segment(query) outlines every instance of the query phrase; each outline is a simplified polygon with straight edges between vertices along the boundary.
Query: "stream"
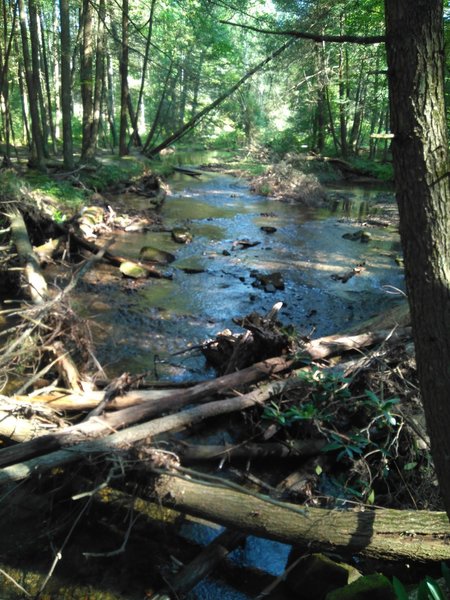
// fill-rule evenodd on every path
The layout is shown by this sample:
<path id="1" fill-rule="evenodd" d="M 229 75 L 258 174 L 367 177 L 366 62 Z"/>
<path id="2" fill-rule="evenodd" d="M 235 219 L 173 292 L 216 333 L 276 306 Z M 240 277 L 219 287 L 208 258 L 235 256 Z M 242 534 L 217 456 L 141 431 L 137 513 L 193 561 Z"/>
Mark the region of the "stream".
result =
<path id="1" fill-rule="evenodd" d="M 385 286 L 403 288 L 403 272 L 394 260 L 400 253 L 398 234 L 391 228 L 368 227 L 371 238 L 368 244 L 346 239 L 342 235 L 360 231 L 362 226 L 355 221 L 374 211 L 373 204 L 381 202 L 393 202 L 393 194 L 381 188 L 347 187 L 329 191 L 333 199 L 328 208 L 312 209 L 293 203 L 280 202 L 251 193 L 245 180 L 226 175 L 206 172 L 198 179 L 177 173 L 169 180 L 171 189 L 161 210 L 164 227 L 186 226 L 193 235 L 193 243 L 181 245 L 173 241 L 170 232 L 116 233 L 112 252 L 136 259 L 142 246 L 151 246 L 173 253 L 177 259 L 168 267 L 173 273 L 173 279 L 148 279 L 139 287 L 129 280 L 110 279 L 111 268 L 106 265 L 89 274 L 79 289 L 77 300 L 84 315 L 92 321 L 97 355 L 109 376 L 119 375 L 124 371 L 150 371 L 154 377 L 178 382 L 212 376 L 196 347 L 225 328 L 241 332 L 231 319 L 256 311 L 264 315 L 276 302 L 283 301 L 280 319 L 284 324 L 291 324 L 300 335 L 320 336 L 337 332 L 381 312 L 398 301 L 398 297 L 389 293 Z M 255 287 L 255 273 L 264 275 L 278 273 L 284 283 L 284 289 Z M 332 277 L 346 272 L 363 263 L 364 270 L 344 283 Z M 140 196 L 127 198 L 133 208 L 144 208 L 148 201 Z M 258 244 L 252 247 L 242 247 L 233 243 L 241 239 Z M 261 227 L 275 227 L 275 233 L 266 233 Z"/>
<path id="2" fill-rule="evenodd" d="M 167 232 L 115 233 L 111 252 L 137 259 L 142 246 L 151 246 L 173 253 L 177 259 L 166 268 L 173 273 L 172 279 L 147 279 L 143 281 L 122 278 L 117 268 L 101 263 L 86 273 L 73 294 L 74 308 L 89 321 L 97 357 L 109 376 L 147 371 L 150 377 L 179 382 L 214 376 L 196 347 L 225 328 L 241 332 L 232 320 L 255 311 L 264 314 L 277 302 L 284 302 L 279 317 L 284 324 L 293 326 L 298 334 L 320 336 L 343 330 L 391 307 L 399 300 L 399 296 L 388 293 L 386 286 L 403 288 L 403 273 L 395 259 L 400 253 L 398 233 L 391 227 L 364 227 L 371 235 L 368 243 L 343 238 L 362 229 L 361 222 L 369 212 L 374 215 L 379 204 L 393 205 L 393 194 L 382 188 L 350 187 L 329 189 L 331 200 L 326 208 L 314 209 L 297 204 L 276 201 L 250 193 L 246 180 L 206 171 L 198 180 L 178 173 L 170 179 L 170 191 L 160 213 Z M 228 558 L 241 567 L 255 567 L 273 575 L 284 572 L 290 546 L 249 536 L 243 548 L 234 551 Z M 188 596 L 189 600 L 249 600 L 243 574 L 233 585 L 207 577 Z M 137 574 L 134 563 L 160 561 L 159 556 L 143 557 L 138 537 L 124 557 L 134 565 L 128 574 L 125 561 L 121 567 L 130 588 L 125 597 L 142 597 L 133 588 L 141 590 L 147 576 Z M 186 516 L 179 531 L 185 539 L 204 546 L 220 533 L 220 529 Z M 176 226 L 188 227 L 193 236 L 192 244 L 180 245 L 172 239 L 170 229 Z M 255 274 L 266 275 L 276 273 L 284 285 L 255 287 Z M 335 277 L 363 263 L 365 269 L 344 283 Z M 148 198 L 127 195 L 127 201 L 136 209 L 148 207 Z M 102 564 L 89 562 L 92 573 L 97 568 L 98 587 L 104 591 Z M 90 546 L 90 539 L 84 539 L 73 549 L 77 557 Z M 251 247 L 234 243 L 243 240 L 258 243 Z M 98 534 L 104 542 L 105 531 L 100 528 Z M 260 227 L 271 227 L 270 234 Z"/>

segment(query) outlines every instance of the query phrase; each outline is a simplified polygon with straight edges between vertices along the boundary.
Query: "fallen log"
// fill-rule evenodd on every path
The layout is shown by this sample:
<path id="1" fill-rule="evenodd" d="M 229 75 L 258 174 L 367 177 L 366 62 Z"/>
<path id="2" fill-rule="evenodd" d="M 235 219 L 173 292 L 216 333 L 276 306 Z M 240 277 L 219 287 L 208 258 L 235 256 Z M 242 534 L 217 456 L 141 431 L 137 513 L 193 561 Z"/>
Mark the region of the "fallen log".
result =
<path id="1" fill-rule="evenodd" d="M 177 408 L 193 402 L 206 402 L 209 394 L 202 395 L 201 390 L 197 391 L 197 396 L 187 393 L 195 390 L 183 390 L 184 396 L 179 398 L 172 396 L 156 402 L 134 407 L 108 415 L 94 418 L 50 435 L 46 435 L 18 445 L 0 450 L 0 467 L 17 463 L 57 450 L 66 446 L 78 445 L 71 448 L 73 459 L 76 459 L 74 451 L 85 455 L 90 452 L 109 451 L 140 441 L 143 437 L 155 435 L 178 428 L 186 427 L 209 417 L 245 409 L 268 400 L 274 395 L 287 388 L 302 385 L 301 381 L 294 378 L 283 382 L 276 381 L 243 396 L 208 403 L 188 410 L 132 427 L 99 440 L 97 447 L 93 441 L 86 449 L 83 443 L 88 439 L 98 438 L 116 430 L 123 422 L 123 413 L 131 411 L 142 416 L 142 408 L 147 418 L 170 409 Z M 3 480 L 1 475 L 6 473 L 5 468 L 0 474 L 0 487 Z M 226 376 L 231 382 L 234 377 L 230 376 Z M 22 473 L 20 464 L 18 474 Z M 201 384 L 202 387 L 208 384 Z"/>
<path id="2" fill-rule="evenodd" d="M 174 393 L 161 398 L 152 400 L 99 417 L 79 425 L 73 426 L 51 435 L 46 435 L 10 448 L 0 449 L 0 467 L 18 462 L 70 445 L 84 441 L 87 437 L 92 438 L 106 435 L 110 432 L 128 426 L 166 411 L 178 409 L 189 404 L 204 402 L 213 395 L 255 383 L 274 374 L 289 370 L 301 362 L 303 358 L 299 356 L 295 359 L 280 357 L 265 360 L 240 371 L 223 376 Z M 349 350 L 353 350 L 385 341 L 394 342 L 410 337 L 409 329 L 405 328 L 394 332 L 372 332 L 350 336 L 335 335 L 314 340 L 306 345 L 302 355 L 304 360 L 324 358 Z M 125 396 L 132 395 L 134 403 L 142 392 L 134 390 Z M 282 390 L 283 382 L 275 382 L 265 388 L 270 391 L 273 384 Z M 100 391 L 99 403 L 104 396 Z"/>
<path id="3" fill-rule="evenodd" d="M 407 511 L 391 509 L 360 509 L 346 510 L 312 508 L 280 502 L 270 503 L 260 498 L 222 486 L 165 475 L 161 475 L 148 490 L 144 497 L 180 511 L 215 522 L 242 532 L 308 548 L 308 551 L 326 551 L 349 555 L 357 554 L 369 558 L 420 562 L 448 560 L 450 556 L 450 524 L 445 512 Z"/>
<path id="4" fill-rule="evenodd" d="M 316 360 L 335 356 L 353 350 L 357 350 L 366 347 L 385 342 L 396 343 L 411 339 L 412 333 L 410 327 L 406 327 L 393 330 L 369 331 L 363 333 L 351 335 L 339 334 L 324 337 L 313 340 L 305 345 L 303 352 L 312 359 Z"/>
<path id="5" fill-rule="evenodd" d="M 67 391 L 52 391 L 52 392 L 36 395 L 31 397 L 15 395 L 13 398 L 24 402 L 44 404 L 57 411 L 63 411 L 78 412 L 92 409 L 98 406 L 104 396 L 104 391 L 73 392 Z M 108 405 L 108 409 L 122 409 L 144 403 L 150 401 L 155 401 L 176 394 L 179 389 L 173 388 L 162 390 L 135 390 L 127 392 L 125 395 L 114 398 Z"/>
<path id="6" fill-rule="evenodd" d="M 26 282 L 25 290 L 28 296 L 34 304 L 41 304 L 47 300 L 49 295 L 46 281 L 40 268 L 39 260 L 34 252 L 30 242 L 26 226 L 22 214 L 17 210 L 9 212 L 7 216 L 10 220 L 12 237 L 23 271 Z"/>
<path id="7" fill-rule="evenodd" d="M 184 167 L 176 166 L 172 168 L 175 170 L 173 171 L 179 172 L 186 175 L 197 178 L 198 178 L 205 173 L 202 171 L 195 169 Z"/>

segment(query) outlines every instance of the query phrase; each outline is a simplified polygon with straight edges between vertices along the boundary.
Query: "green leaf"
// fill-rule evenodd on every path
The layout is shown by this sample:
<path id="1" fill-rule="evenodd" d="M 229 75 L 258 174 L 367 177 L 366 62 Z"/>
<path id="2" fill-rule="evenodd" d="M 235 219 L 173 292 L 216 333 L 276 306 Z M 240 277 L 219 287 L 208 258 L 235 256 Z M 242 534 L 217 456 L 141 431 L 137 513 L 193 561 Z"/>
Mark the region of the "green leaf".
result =
<path id="1" fill-rule="evenodd" d="M 426 577 L 425 579 L 420 582 L 417 595 L 417 600 L 445 600 L 444 596 L 438 584 L 435 580 L 430 577 Z"/>
<path id="2" fill-rule="evenodd" d="M 375 501 L 375 493 L 373 489 L 371 489 L 369 494 L 367 498 L 367 503 L 373 505 Z"/>
<path id="3" fill-rule="evenodd" d="M 397 600 L 409 600 L 408 594 L 403 584 L 398 578 L 394 576 L 392 582 L 395 594 L 396 594 Z"/>
<path id="4" fill-rule="evenodd" d="M 315 468 L 315 473 L 320 476 L 323 471 L 322 467 L 319 465 L 318 464 Z"/>
<path id="5" fill-rule="evenodd" d="M 418 463 L 414 461 L 412 462 L 410 462 L 404 465 L 403 470 L 406 471 L 410 471 L 414 469 L 417 465 Z M 449 572 L 450 574 L 450 570 L 449 568 Z"/>
<path id="6" fill-rule="evenodd" d="M 437 581 L 430 577 L 426 577 L 425 580 L 430 600 L 445 600 L 444 595 Z"/>

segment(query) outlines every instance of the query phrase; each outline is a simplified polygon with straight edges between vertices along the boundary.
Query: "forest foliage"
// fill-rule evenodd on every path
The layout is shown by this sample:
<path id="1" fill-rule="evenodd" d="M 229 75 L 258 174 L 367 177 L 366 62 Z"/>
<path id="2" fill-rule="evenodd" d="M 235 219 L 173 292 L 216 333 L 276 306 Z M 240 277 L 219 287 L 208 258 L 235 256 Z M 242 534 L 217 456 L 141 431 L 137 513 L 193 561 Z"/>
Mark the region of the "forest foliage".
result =
<path id="1" fill-rule="evenodd" d="M 290 38 L 285 35 L 268 35 L 265 31 L 279 32 L 296 30 L 331 35 L 375 36 L 384 34 L 383 2 L 338 0 L 253 2 L 242 0 L 232 3 L 205 0 L 117 2 L 82 0 L 17 0 L 2 0 L 0 27 L 1 151 L 7 165 L 23 146 L 30 150 L 32 163 L 42 168 L 49 157 L 64 151 L 65 166 L 70 169 L 80 153 L 82 161 L 92 160 L 99 148 L 125 155 L 135 148 L 148 153 L 237 84 L 241 78 Z M 387 79 L 384 44 L 339 44 L 298 39 L 215 107 L 184 132 L 189 143 L 228 148 L 261 144 L 278 154 L 305 150 L 349 157 L 388 160 L 389 140 L 382 135 L 389 131 Z"/>

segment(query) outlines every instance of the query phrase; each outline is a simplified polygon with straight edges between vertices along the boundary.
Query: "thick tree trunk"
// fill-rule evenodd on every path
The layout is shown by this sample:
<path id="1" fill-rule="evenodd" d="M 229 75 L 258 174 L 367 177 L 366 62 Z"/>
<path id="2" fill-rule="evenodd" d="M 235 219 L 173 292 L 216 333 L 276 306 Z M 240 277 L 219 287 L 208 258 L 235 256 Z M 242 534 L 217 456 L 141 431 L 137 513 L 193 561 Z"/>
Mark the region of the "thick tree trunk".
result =
<path id="1" fill-rule="evenodd" d="M 199 481 L 183 479 L 163 475 L 158 479 L 154 488 L 149 490 L 149 495 L 163 504 L 246 533 L 305 547 L 310 551 L 324 551 L 344 553 L 348 555 L 359 554 L 371 558 L 414 561 L 440 561 L 450 558 L 450 547 L 446 540 L 450 534 L 450 526 L 445 514 L 440 512 L 392 510 L 388 509 L 368 510 L 331 510 L 305 507 L 281 502 L 269 503 L 262 498 L 230 489 L 225 485 L 205 484 Z"/>
<path id="2" fill-rule="evenodd" d="M 432 447 L 432 453 L 447 512 L 450 516 L 450 438 L 449 434 L 450 410 L 450 189 L 447 131 L 445 115 L 443 81 L 444 55 L 442 0 L 386 0 L 387 51 L 390 94 L 391 126 L 394 137 L 392 144 L 397 194 L 400 216 L 400 230 L 405 262 L 406 277 L 422 396 Z"/>

